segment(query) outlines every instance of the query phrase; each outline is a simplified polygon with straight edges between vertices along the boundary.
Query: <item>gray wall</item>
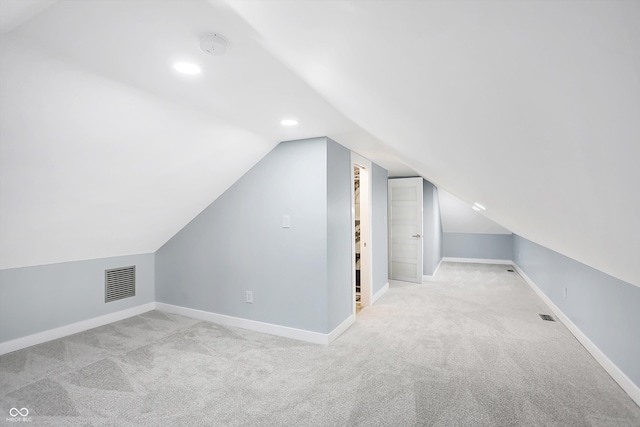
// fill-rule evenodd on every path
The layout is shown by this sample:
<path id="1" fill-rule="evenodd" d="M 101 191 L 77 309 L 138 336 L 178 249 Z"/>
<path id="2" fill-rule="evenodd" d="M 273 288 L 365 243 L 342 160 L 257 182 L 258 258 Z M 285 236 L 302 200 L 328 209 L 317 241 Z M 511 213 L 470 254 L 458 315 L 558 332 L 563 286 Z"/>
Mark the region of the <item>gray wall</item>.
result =
<path id="1" fill-rule="evenodd" d="M 441 260 L 443 255 L 442 242 L 443 235 L 439 201 L 436 187 L 428 181 L 423 180 L 423 273 L 425 275 L 432 276 Z"/>
<path id="2" fill-rule="evenodd" d="M 387 188 L 388 182 L 388 171 L 377 165 L 372 163 L 372 220 L 372 239 L 373 243 L 372 250 L 372 293 L 374 295 L 384 287 L 388 282 L 388 249 L 387 206 L 388 192 Z"/>
<path id="3" fill-rule="evenodd" d="M 443 233 L 443 256 L 457 258 L 473 258 L 503 260 L 512 260 L 512 234 L 491 234 L 469 233 Z"/>
<path id="4" fill-rule="evenodd" d="M 1 270 L 0 275 L 0 342 L 4 342 L 112 313 L 154 301 L 154 254 L 149 254 L 125 256 Z M 108 269 L 136 265 L 136 296 L 108 303 L 104 303 L 104 271 Z"/>
<path id="5" fill-rule="evenodd" d="M 342 321 L 352 312 L 345 313 L 342 301 L 329 303 L 329 296 L 339 298 L 348 292 L 346 302 L 350 304 L 351 287 L 350 194 L 351 189 L 349 152 L 326 138 L 316 138 L 308 140 L 284 142 L 279 145 L 160 249 L 156 252 L 156 299 L 160 302 L 258 321 L 323 333 Z M 291 229 L 282 228 L 283 215 L 291 215 Z M 245 290 L 253 291 L 254 304 L 245 303 Z"/>
<path id="6" fill-rule="evenodd" d="M 327 145 L 327 234 L 328 284 L 328 316 L 329 326 L 328 331 L 332 330 L 352 314 L 352 251 L 351 203 L 353 184 L 351 180 L 351 155 L 349 150 L 328 138 Z"/>
<path id="7" fill-rule="evenodd" d="M 615 278 L 514 234 L 513 241 L 513 260 L 525 273 L 584 334 L 617 366 L 638 386 L 640 386 L 640 302 L 640 288 Z M 567 298 L 563 297 L 565 286 L 567 290 Z"/>

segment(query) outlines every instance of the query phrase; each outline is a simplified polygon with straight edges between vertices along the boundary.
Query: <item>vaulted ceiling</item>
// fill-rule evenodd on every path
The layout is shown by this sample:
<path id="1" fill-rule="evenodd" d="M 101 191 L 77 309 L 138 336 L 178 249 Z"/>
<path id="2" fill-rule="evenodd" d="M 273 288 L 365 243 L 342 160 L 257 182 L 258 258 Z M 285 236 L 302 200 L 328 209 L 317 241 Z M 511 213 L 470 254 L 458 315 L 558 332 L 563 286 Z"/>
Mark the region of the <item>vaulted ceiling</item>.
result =
<path id="1" fill-rule="evenodd" d="M 280 141 L 326 135 L 388 169 L 392 176 L 420 175 L 467 203 L 479 202 L 487 207 L 486 216 L 512 232 L 640 287 L 640 167 L 640 1 L 389 1 L 5 0 L 0 1 L 0 268 L 7 268 L 154 251 L 225 190 Z M 217 31 L 230 40 L 225 56 L 209 56 L 199 50 L 198 35 Z M 175 59 L 197 62 L 203 68 L 199 76 L 180 76 L 170 66 Z M 299 119 L 297 128 L 282 128 L 278 122 L 286 116 Z"/>

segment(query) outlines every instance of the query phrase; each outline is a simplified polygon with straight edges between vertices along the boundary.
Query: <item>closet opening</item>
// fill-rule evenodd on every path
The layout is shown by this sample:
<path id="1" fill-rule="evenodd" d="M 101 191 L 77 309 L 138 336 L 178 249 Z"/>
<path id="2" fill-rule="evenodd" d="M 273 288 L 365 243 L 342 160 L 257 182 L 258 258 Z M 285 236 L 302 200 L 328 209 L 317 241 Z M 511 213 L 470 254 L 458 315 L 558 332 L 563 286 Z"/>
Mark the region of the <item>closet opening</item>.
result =
<path id="1" fill-rule="evenodd" d="M 352 231 L 353 253 L 352 259 L 353 267 L 353 313 L 357 315 L 363 309 L 371 305 L 372 293 L 372 268 L 371 235 L 371 185 L 370 162 L 358 157 L 352 160 L 353 172 L 353 195 L 352 202 L 353 224 Z"/>

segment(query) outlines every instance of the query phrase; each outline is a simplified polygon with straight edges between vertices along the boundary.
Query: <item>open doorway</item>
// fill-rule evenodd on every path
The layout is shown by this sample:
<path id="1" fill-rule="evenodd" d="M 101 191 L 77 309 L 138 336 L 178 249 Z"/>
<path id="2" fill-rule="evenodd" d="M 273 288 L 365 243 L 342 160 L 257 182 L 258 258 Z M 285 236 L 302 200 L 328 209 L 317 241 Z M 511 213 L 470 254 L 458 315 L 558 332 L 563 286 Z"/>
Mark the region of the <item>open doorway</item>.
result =
<path id="1" fill-rule="evenodd" d="M 372 269 L 371 246 L 371 188 L 370 175 L 371 163 L 355 154 L 352 156 L 353 184 L 352 210 L 353 216 L 352 232 L 353 292 L 353 313 L 357 315 L 363 308 L 371 305 L 372 293 Z"/>
<path id="2" fill-rule="evenodd" d="M 356 165 L 354 168 L 354 211 L 355 225 L 354 223 L 355 231 L 355 288 L 356 316 L 362 310 L 361 292 L 361 262 L 362 264 L 361 255 L 361 250 L 360 207 L 360 167 Z"/>

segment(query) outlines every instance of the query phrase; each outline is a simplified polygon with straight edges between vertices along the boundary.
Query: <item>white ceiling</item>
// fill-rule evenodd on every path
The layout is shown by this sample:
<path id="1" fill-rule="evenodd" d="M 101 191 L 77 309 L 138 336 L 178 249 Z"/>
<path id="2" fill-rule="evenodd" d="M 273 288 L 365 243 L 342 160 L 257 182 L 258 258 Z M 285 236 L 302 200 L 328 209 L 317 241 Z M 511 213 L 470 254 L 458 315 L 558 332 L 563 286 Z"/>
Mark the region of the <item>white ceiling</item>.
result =
<path id="1" fill-rule="evenodd" d="M 0 83 L 0 267 L 5 268 L 154 251 L 281 140 L 327 135 L 389 169 L 394 176 L 419 174 L 468 204 L 479 202 L 488 207 L 485 216 L 513 232 L 626 281 L 640 286 L 640 200 L 638 196 L 640 139 L 640 2 L 607 0 L 587 2 L 563 1 L 323 1 L 73 0 L 47 1 L 1 0 Z M 218 31 L 231 40 L 227 56 L 208 57 L 198 50 L 198 33 Z M 175 58 L 200 62 L 204 73 L 191 79 L 177 76 L 169 66 Z M 279 127 L 278 121 L 284 116 L 296 116 L 301 124 L 295 129 Z"/>

